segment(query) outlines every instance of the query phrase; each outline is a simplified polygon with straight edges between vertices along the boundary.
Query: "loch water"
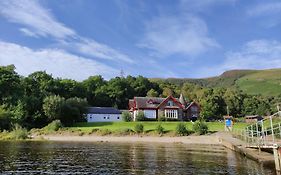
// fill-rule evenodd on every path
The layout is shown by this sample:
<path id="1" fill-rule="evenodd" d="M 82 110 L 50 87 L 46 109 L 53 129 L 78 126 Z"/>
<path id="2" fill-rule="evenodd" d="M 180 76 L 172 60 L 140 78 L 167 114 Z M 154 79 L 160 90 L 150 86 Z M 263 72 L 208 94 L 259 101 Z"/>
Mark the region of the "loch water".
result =
<path id="1" fill-rule="evenodd" d="M 98 142 L 93 143 L 87 142 L 61 142 L 39 141 L 0 141 L 0 174 L 92 174 L 110 174 L 114 175 L 121 174 L 153 174 L 162 175 L 166 174 L 177 175 L 185 174 L 192 175 L 247 175 L 275 175 L 274 167 L 265 167 L 230 150 L 218 145 L 200 145 L 156 143 L 120 143 Z"/>

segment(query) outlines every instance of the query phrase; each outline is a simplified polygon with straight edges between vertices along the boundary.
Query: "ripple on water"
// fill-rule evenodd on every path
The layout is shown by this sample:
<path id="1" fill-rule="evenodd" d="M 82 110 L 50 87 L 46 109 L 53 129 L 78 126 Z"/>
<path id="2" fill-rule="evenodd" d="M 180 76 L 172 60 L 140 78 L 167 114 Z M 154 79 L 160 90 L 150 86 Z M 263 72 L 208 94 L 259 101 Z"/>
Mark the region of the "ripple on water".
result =
<path id="1" fill-rule="evenodd" d="M 251 175 L 274 175 L 273 171 L 241 156 L 232 151 L 228 150 L 221 146 L 216 146 L 176 144 L 159 143 L 155 144 L 149 143 L 93 143 L 59 142 L 0 142 L 0 172 L 6 174 L 160 174 L 158 175 L 167 174 L 219 174 L 242 175 L 246 174 Z"/>

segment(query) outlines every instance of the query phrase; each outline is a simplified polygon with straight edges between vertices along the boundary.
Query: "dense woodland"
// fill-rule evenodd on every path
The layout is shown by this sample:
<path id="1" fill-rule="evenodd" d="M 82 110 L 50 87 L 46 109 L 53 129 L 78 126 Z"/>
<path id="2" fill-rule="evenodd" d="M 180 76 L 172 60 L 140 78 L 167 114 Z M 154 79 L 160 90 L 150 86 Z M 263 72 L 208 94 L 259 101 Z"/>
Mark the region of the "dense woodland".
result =
<path id="1" fill-rule="evenodd" d="M 13 124 L 17 123 L 24 127 L 31 128 L 38 127 L 42 127 L 54 120 L 59 119 L 65 125 L 70 125 L 76 122 L 84 120 L 83 115 L 86 106 L 112 106 L 121 109 L 127 109 L 128 104 L 128 100 L 136 96 L 166 97 L 170 95 L 177 97 L 182 93 L 188 101 L 195 101 L 199 103 L 201 107 L 201 117 L 204 119 L 221 119 L 223 115 L 227 114 L 227 108 L 231 116 L 239 117 L 255 114 L 264 115 L 268 115 L 276 111 L 276 104 L 281 101 L 281 96 L 270 97 L 266 97 L 259 95 L 248 95 L 234 88 L 229 88 L 215 87 L 211 88 L 205 87 L 191 83 L 177 84 L 162 80 L 153 80 L 140 76 L 135 77 L 131 76 L 123 77 L 116 77 L 109 80 L 104 80 L 101 75 L 92 76 L 81 82 L 69 79 L 55 78 L 43 71 L 34 72 L 26 77 L 21 76 L 17 73 L 13 65 L 7 66 L 0 66 L 0 129 L 10 129 Z"/>

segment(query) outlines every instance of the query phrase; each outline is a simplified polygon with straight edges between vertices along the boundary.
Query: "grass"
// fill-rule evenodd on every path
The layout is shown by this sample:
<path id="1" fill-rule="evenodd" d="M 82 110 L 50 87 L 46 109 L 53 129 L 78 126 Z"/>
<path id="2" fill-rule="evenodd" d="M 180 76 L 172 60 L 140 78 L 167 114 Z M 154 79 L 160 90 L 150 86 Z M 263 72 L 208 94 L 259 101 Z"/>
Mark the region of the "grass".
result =
<path id="1" fill-rule="evenodd" d="M 122 130 L 127 129 L 134 130 L 134 129 L 137 124 L 142 124 L 144 127 L 144 132 L 146 132 L 155 131 L 157 126 L 161 123 L 161 125 L 164 129 L 165 132 L 175 132 L 176 130 L 177 124 L 180 122 L 152 122 L 146 121 L 144 122 L 104 122 L 88 123 L 82 122 L 84 123 L 76 123 L 74 127 L 69 127 L 66 129 L 73 131 L 81 131 L 87 133 L 91 133 L 91 131 L 99 129 L 102 130 L 107 130 L 111 132 L 118 132 Z M 208 127 L 211 132 L 219 131 L 223 131 L 224 129 L 224 123 L 222 122 L 207 122 Z M 240 129 L 245 128 L 246 124 L 244 123 L 236 123 L 233 128 Z M 187 127 L 187 128 L 190 132 L 192 129 L 192 125 L 194 125 L 190 122 L 184 122 Z"/>
<path id="2" fill-rule="evenodd" d="M 281 69 L 272 69 L 268 70 L 264 70 L 258 71 L 255 73 L 250 74 L 245 76 L 237 80 L 236 83 L 240 89 L 249 94 L 260 94 L 268 96 L 276 96 L 281 94 Z"/>

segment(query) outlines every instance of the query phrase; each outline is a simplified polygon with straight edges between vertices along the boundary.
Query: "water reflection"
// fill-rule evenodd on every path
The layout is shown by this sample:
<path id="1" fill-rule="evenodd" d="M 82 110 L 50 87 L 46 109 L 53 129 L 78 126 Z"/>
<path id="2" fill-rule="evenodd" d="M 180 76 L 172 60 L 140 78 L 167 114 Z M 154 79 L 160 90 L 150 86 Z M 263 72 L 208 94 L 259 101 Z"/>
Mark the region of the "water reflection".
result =
<path id="1" fill-rule="evenodd" d="M 251 175 L 269 175 L 274 174 L 273 170 L 263 167 L 256 163 L 220 146 L 215 145 L 211 146 L 176 144 L 147 144 L 135 143 L 131 144 L 119 143 L 94 143 L 60 142 L 0 142 L 0 172 L 3 174 L 40 174 L 44 173 L 49 174 L 137 174 L 157 174 L 161 175 L 166 174 L 219 174 L 242 175 L 246 174 Z"/>

